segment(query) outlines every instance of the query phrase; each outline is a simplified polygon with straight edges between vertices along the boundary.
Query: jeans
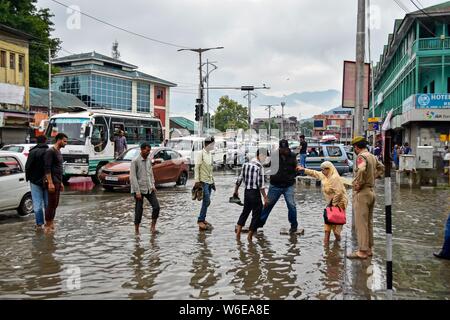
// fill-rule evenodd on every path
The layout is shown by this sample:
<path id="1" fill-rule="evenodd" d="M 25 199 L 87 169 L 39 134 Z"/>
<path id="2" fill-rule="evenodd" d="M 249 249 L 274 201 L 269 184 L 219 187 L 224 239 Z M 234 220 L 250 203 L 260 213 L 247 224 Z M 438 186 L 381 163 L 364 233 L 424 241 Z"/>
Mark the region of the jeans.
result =
<path id="1" fill-rule="evenodd" d="M 152 208 L 152 220 L 154 220 L 158 219 L 160 210 L 160 205 L 155 192 L 150 192 L 152 193 L 142 194 L 141 193 L 142 197 L 139 201 L 136 197 L 136 194 L 133 194 L 135 198 L 135 219 L 134 221 L 135 225 L 139 225 L 141 223 L 143 212 L 143 206 L 144 198 L 146 198 L 149 202 Z"/>
<path id="2" fill-rule="evenodd" d="M 211 196 L 212 184 L 207 184 L 209 183 L 202 182 L 203 192 L 203 196 L 202 205 L 199 216 L 198 217 L 198 222 L 204 222 L 206 219 L 207 210 L 209 206 L 211 201 L 210 200 Z"/>
<path id="3" fill-rule="evenodd" d="M 46 189 L 45 189 L 41 186 L 31 183 L 30 184 L 31 192 L 33 204 L 33 208 L 35 215 L 36 226 L 37 225 L 43 225 L 44 223 L 44 211 L 48 206 L 48 193 Z"/>
<path id="4" fill-rule="evenodd" d="M 247 190 L 246 188 L 244 199 L 244 207 L 237 224 L 243 227 L 245 224 L 251 211 L 252 213 L 252 218 L 249 230 L 256 231 L 258 226 L 260 217 L 263 207 L 260 191 L 256 189 L 252 190 Z"/>
<path id="5" fill-rule="evenodd" d="M 283 195 L 287 205 L 288 209 L 288 219 L 291 225 L 291 229 L 297 229 L 298 226 L 296 205 L 294 195 L 294 186 L 286 187 L 287 188 L 277 187 L 273 185 L 270 185 L 268 196 L 268 207 L 264 208 L 261 214 L 259 227 L 263 227 L 266 222 L 268 217 L 276 203 L 278 202 L 279 198 Z"/>
<path id="6" fill-rule="evenodd" d="M 442 255 L 450 258 L 450 214 L 449 217 L 448 217 L 445 229 L 444 242 L 442 249 Z"/>
<path id="7" fill-rule="evenodd" d="M 56 214 L 56 210 L 59 204 L 59 201 L 61 189 L 61 183 L 54 183 L 55 188 L 55 192 L 48 192 L 48 205 L 46 208 L 45 214 L 45 218 L 46 222 L 51 222 L 53 221 Z"/>
<path id="8" fill-rule="evenodd" d="M 301 166 L 306 168 L 306 162 L 307 154 L 300 154 L 300 164 Z"/>

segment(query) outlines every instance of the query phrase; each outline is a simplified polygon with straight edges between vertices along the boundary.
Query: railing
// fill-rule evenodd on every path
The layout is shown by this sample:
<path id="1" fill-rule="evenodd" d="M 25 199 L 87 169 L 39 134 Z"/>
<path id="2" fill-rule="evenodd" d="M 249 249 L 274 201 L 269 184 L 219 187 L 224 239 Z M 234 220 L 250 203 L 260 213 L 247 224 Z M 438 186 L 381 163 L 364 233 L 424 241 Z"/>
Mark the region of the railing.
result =
<path id="1" fill-rule="evenodd" d="M 414 44 L 416 49 L 416 50 L 420 51 L 435 50 L 439 50 L 450 49 L 450 38 L 446 37 L 445 39 L 437 38 L 430 38 L 420 39 L 416 40 Z"/>

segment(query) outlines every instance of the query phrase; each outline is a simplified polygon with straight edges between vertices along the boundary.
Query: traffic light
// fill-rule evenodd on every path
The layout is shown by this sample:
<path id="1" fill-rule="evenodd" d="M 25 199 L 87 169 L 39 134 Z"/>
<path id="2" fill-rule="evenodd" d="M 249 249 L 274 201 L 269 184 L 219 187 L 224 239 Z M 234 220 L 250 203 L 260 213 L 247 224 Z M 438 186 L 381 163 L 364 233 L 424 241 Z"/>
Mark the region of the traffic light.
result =
<path id="1" fill-rule="evenodd" d="M 200 121 L 200 118 L 203 117 L 204 113 L 204 108 L 203 104 L 199 103 L 201 104 L 196 104 L 195 109 L 195 119 L 196 121 Z"/>
<path id="2" fill-rule="evenodd" d="M 195 107 L 195 120 L 198 121 L 200 120 L 200 106 L 198 103 Z"/>

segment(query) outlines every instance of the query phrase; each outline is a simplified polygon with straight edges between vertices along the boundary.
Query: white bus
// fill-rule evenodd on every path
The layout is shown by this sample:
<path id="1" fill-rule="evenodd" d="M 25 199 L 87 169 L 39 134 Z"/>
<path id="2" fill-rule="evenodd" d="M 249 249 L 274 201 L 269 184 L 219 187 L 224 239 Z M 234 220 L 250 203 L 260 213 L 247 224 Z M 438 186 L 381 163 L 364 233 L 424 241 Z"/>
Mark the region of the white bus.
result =
<path id="1" fill-rule="evenodd" d="M 163 139 L 161 120 L 145 115 L 114 111 L 98 110 L 85 110 L 87 111 L 64 113 L 55 115 L 50 118 L 46 133 L 49 143 L 53 143 L 53 138 L 60 132 L 68 135 L 68 143 L 66 147 L 61 150 L 64 161 L 64 183 L 67 183 L 71 176 L 91 176 L 94 183 L 99 184 L 98 175 L 101 167 L 114 159 L 114 134 L 119 130 L 123 130 L 126 136 L 128 148 L 134 147 L 145 141 L 149 143 L 153 146 L 161 146 Z"/>

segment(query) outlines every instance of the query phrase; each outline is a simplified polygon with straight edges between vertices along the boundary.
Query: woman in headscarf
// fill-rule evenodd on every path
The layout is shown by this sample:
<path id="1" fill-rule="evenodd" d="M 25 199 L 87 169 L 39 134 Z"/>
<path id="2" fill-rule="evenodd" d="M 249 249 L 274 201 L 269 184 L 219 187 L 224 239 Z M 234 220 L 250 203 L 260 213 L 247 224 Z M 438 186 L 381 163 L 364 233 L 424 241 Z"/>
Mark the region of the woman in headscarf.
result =
<path id="1" fill-rule="evenodd" d="M 301 168 L 305 173 L 307 175 L 315 178 L 321 180 L 322 191 L 328 206 L 331 202 L 332 206 L 338 207 L 345 211 L 348 203 L 348 199 L 345 187 L 338 172 L 332 163 L 328 161 L 326 161 L 321 164 L 321 172 L 304 168 Z M 328 245 L 330 237 L 331 231 L 333 231 L 336 240 L 340 242 L 343 225 L 331 225 L 325 224 L 324 229 L 325 230 L 324 245 Z"/>

